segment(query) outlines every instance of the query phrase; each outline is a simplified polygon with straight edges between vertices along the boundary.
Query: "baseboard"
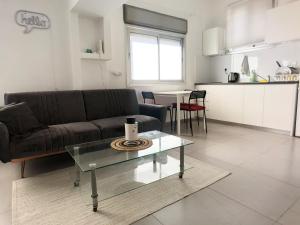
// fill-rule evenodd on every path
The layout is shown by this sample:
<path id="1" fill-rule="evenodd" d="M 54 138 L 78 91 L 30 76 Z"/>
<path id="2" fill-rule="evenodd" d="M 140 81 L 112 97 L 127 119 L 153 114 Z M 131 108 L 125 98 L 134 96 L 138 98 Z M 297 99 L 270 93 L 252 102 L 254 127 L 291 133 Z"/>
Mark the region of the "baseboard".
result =
<path id="1" fill-rule="evenodd" d="M 242 127 L 250 129 L 264 131 L 279 134 L 290 136 L 290 132 L 288 131 L 281 130 L 269 128 L 261 127 L 259 126 L 249 125 L 238 123 L 231 122 L 218 120 L 212 119 L 208 119 L 207 117 L 207 121 L 210 122 L 226 125 Z M 170 126 L 170 122 L 166 122 L 166 125 L 167 123 L 169 127 Z M 193 121 L 197 121 L 197 119 L 195 118 L 193 118 Z M 200 117 L 201 120 L 203 120 L 203 117 Z M 181 119 L 181 123 L 182 122 L 185 120 Z"/>

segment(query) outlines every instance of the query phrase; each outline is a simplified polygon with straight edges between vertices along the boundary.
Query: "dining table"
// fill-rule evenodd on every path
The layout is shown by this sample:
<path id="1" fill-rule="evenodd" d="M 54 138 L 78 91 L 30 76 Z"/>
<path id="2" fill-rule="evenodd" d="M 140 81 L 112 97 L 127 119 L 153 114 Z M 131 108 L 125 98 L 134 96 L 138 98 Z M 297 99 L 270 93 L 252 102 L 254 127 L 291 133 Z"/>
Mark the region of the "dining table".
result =
<path id="1" fill-rule="evenodd" d="M 154 95 L 157 96 L 163 96 L 176 97 L 177 111 L 177 121 L 181 121 L 181 117 L 180 104 L 182 100 L 183 97 L 190 95 L 192 91 L 166 91 L 164 92 L 155 92 Z M 177 124 L 177 135 L 180 136 L 181 134 L 181 129 L 180 122 L 179 122 L 175 124 Z"/>

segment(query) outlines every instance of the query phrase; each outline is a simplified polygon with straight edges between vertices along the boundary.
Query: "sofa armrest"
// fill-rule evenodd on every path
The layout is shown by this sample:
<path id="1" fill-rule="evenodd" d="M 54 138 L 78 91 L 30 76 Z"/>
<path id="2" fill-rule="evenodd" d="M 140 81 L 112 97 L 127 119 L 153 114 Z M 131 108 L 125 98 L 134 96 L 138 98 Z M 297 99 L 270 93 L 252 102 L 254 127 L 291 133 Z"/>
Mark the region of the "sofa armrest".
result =
<path id="1" fill-rule="evenodd" d="M 162 125 L 161 129 L 162 131 L 166 120 L 167 108 L 166 106 L 161 105 L 143 104 L 139 104 L 140 114 L 153 117 L 159 119 Z"/>
<path id="2" fill-rule="evenodd" d="M 0 122 L 0 160 L 5 163 L 10 161 L 11 160 L 10 157 L 9 140 L 9 135 L 7 127 L 5 124 Z"/>

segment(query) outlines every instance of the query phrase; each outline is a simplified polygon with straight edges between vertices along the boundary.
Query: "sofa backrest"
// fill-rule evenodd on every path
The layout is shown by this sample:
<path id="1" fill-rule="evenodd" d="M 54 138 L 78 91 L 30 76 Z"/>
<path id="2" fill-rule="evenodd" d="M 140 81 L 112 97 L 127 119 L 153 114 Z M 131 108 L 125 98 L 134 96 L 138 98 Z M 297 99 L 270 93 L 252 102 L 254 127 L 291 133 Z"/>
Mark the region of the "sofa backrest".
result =
<path id="1" fill-rule="evenodd" d="M 82 91 L 85 104 L 86 116 L 87 120 L 93 120 L 111 117 L 120 116 L 139 114 L 139 109 L 138 102 L 135 90 L 129 89 L 112 89 L 108 90 L 90 90 Z"/>
<path id="2" fill-rule="evenodd" d="M 83 97 L 81 91 L 54 91 L 50 92 L 39 92 L 17 93 L 13 93 L 5 94 L 5 104 L 24 102 L 26 102 L 32 110 L 34 114 L 38 119 L 42 123 L 46 125 L 62 124 L 65 123 L 86 121 L 86 116 L 84 102 Z"/>

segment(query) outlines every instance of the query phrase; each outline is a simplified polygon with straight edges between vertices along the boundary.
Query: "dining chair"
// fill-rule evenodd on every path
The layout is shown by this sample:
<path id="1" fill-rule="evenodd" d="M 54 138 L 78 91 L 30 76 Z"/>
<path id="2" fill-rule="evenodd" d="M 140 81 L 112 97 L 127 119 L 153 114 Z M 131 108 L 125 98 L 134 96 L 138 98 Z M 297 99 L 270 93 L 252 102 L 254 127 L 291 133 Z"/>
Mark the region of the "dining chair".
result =
<path id="1" fill-rule="evenodd" d="M 156 104 L 156 102 L 155 97 L 153 92 L 147 91 L 142 91 L 142 95 L 144 103 L 147 103 L 147 100 L 150 100 L 152 104 Z M 171 132 L 173 129 L 173 113 L 172 106 L 167 106 L 167 109 L 170 113 L 170 118 L 171 128 Z"/>
<path id="2" fill-rule="evenodd" d="M 202 91 L 192 91 L 189 97 L 188 103 L 181 103 L 180 105 L 180 109 L 188 114 L 189 114 L 190 127 L 192 135 L 193 136 L 192 117 L 192 112 L 197 112 L 197 117 L 198 127 L 199 125 L 199 111 L 203 111 L 203 119 L 205 132 L 207 133 L 207 129 L 206 110 L 205 103 L 206 91 L 204 90 L 200 90 Z M 175 109 L 175 123 L 177 123 L 177 105 L 173 105 L 173 106 Z M 202 100 L 202 105 L 199 105 L 199 101 Z"/>

